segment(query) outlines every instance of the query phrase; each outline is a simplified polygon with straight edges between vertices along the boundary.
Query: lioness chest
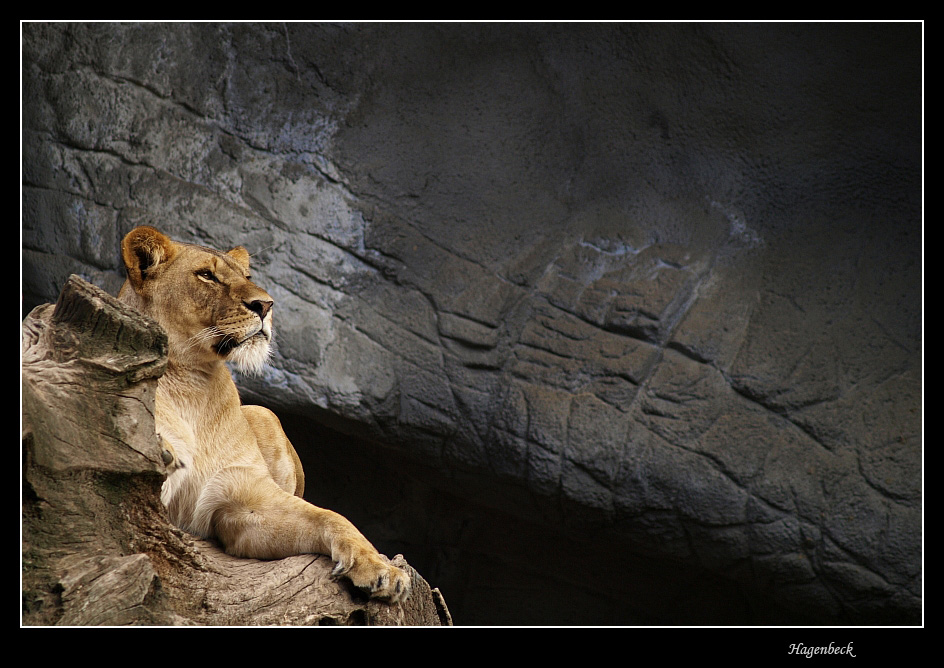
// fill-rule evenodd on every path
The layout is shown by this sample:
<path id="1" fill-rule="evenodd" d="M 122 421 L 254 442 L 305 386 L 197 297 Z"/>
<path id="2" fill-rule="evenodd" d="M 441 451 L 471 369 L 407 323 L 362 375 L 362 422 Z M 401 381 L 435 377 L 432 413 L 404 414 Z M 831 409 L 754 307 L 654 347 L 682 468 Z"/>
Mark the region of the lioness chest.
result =
<path id="1" fill-rule="evenodd" d="M 211 483 L 220 472 L 237 468 L 260 472 L 265 471 L 265 464 L 254 435 L 240 409 L 238 395 L 231 379 L 227 377 L 228 385 L 224 383 L 213 391 L 196 395 L 184 392 L 171 381 L 160 381 L 156 399 L 156 412 L 155 419 L 157 431 L 173 458 L 160 496 L 175 523 L 199 534 L 207 533 L 204 529 L 195 525 L 193 519 L 195 508 Z"/>

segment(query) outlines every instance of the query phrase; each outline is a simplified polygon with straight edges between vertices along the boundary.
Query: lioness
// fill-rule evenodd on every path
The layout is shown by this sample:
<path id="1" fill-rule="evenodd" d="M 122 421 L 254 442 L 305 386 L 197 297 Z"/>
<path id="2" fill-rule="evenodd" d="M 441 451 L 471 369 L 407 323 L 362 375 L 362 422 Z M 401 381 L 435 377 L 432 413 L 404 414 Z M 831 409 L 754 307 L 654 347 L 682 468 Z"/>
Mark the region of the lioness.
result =
<path id="1" fill-rule="evenodd" d="M 268 360 L 272 335 L 272 297 L 250 281 L 248 252 L 240 246 L 225 253 L 195 245 L 175 242 L 152 227 L 142 226 L 131 231 L 122 241 L 122 255 L 128 276 L 117 298 L 160 322 L 169 337 L 168 369 L 159 380 L 156 396 L 156 429 L 163 441 L 169 473 L 160 495 L 173 524 L 200 537 L 219 539 L 227 552 L 236 556 L 272 559 L 305 553 L 328 554 L 336 564 L 334 574 L 344 574 L 359 588 L 396 603 L 409 595 L 410 579 L 404 571 L 390 565 L 345 517 L 303 501 L 304 477 L 301 463 L 274 413 L 260 406 L 243 406 L 224 360 L 230 360 L 241 370 L 256 371 Z"/>

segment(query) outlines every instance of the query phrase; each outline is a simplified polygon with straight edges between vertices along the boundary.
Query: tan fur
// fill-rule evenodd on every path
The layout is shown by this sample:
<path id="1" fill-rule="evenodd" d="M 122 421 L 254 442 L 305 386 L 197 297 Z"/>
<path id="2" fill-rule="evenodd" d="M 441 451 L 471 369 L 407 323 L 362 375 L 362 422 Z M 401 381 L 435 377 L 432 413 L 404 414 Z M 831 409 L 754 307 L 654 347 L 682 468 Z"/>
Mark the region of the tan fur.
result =
<path id="1" fill-rule="evenodd" d="M 242 406 L 225 359 L 250 372 L 260 369 L 268 358 L 272 333 L 272 297 L 249 280 L 249 254 L 240 246 L 226 253 L 173 241 L 152 227 L 132 229 L 122 242 L 122 254 L 129 276 L 118 297 L 158 321 L 169 335 L 168 369 L 158 383 L 155 424 L 164 444 L 169 475 L 162 488 L 162 499 L 174 524 L 198 536 L 217 538 L 231 555 L 270 559 L 305 553 L 329 554 L 336 564 L 335 573 L 344 574 L 357 586 L 377 596 L 399 602 L 408 596 L 411 582 L 405 572 L 389 564 L 350 522 L 338 514 L 303 501 L 304 475 L 299 459 L 274 413 L 260 406 Z"/>

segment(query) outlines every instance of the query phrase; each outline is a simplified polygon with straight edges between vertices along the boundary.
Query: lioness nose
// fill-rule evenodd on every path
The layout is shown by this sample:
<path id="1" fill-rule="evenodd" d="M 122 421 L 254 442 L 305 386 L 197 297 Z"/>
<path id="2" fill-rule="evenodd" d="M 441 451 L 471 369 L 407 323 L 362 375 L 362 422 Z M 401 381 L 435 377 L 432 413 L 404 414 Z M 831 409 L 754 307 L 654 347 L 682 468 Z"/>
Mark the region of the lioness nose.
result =
<path id="1" fill-rule="evenodd" d="M 263 320 L 266 316 L 273 305 L 273 300 L 263 300 L 259 299 L 243 303 L 250 310 L 258 314 Z"/>

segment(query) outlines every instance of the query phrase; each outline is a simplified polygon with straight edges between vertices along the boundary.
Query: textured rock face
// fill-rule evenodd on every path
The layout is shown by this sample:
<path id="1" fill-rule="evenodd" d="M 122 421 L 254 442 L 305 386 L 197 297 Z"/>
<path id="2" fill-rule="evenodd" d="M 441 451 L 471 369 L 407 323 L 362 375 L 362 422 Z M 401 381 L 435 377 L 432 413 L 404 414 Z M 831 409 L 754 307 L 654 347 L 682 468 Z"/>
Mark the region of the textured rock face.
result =
<path id="1" fill-rule="evenodd" d="M 518 528 L 501 541 L 476 525 L 474 545 L 445 510 L 425 539 L 431 563 L 461 562 L 452 575 L 470 590 L 494 578 L 495 563 L 540 613 L 490 601 L 486 593 L 455 596 L 429 566 L 397 547 L 444 591 L 457 621 L 500 622 L 656 623 L 790 621 L 916 623 L 921 609 L 920 27 L 916 25 L 115 25 L 23 25 L 23 308 L 54 299 L 69 272 L 116 292 L 123 279 L 117 243 L 135 224 L 152 224 L 179 239 L 226 249 L 241 243 L 253 253 L 254 279 L 277 300 L 278 353 L 264 377 L 238 380 L 248 400 L 325 422 L 385 447 L 365 459 L 382 469 L 378 453 L 401 459 L 423 482 Z M 541 601 L 589 591 L 591 600 L 557 613 Z M 547 548 L 589 551 L 570 562 L 533 554 Z M 702 594 L 689 598 L 674 589 L 682 580 Z M 474 606 L 508 612 L 486 620 Z M 575 561 L 595 575 L 573 574 Z"/>

